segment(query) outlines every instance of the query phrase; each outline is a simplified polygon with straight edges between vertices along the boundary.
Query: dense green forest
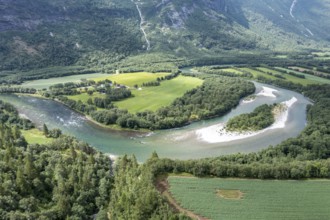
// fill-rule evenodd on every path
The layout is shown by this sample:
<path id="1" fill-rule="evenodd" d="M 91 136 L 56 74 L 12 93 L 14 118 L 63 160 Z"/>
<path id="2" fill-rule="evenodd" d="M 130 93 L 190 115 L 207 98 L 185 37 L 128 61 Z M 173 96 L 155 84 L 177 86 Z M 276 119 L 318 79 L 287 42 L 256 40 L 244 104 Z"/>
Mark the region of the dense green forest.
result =
<path id="1" fill-rule="evenodd" d="M 20 119 L 16 109 L 10 104 L 1 102 L 0 141 L 0 219 L 87 219 L 94 218 L 100 220 L 106 220 L 109 216 L 115 219 L 165 219 L 179 220 L 188 218 L 173 213 L 169 207 L 153 186 L 152 177 L 147 166 L 139 166 L 135 158 L 122 157 L 115 167 L 108 156 L 98 152 L 87 144 L 72 137 L 61 135 L 57 136 L 52 143 L 45 145 L 29 145 L 20 132 L 20 128 L 29 129 L 34 126 L 28 119 Z M 44 134 L 50 136 L 53 130 L 48 131 L 47 125 L 43 125 Z M 28 121 L 29 127 L 24 126 Z"/>
<path id="2" fill-rule="evenodd" d="M 268 127 L 274 123 L 274 116 L 273 111 L 276 106 L 277 105 L 269 105 L 265 104 L 256 108 L 253 112 L 245 114 L 242 114 L 238 116 L 232 118 L 227 122 L 226 126 L 226 130 L 231 131 L 256 131 L 261 130 Z"/>

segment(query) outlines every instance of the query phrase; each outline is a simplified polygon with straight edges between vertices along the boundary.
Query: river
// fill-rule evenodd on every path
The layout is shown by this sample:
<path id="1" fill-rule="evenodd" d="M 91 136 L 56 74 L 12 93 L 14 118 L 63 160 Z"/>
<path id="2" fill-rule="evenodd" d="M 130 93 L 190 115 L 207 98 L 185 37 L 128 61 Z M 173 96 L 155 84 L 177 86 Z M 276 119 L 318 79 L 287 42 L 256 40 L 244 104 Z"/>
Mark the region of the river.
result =
<path id="1" fill-rule="evenodd" d="M 226 115 L 215 119 L 197 122 L 182 128 L 160 131 L 144 134 L 140 132 L 120 131 L 116 131 L 99 126 L 89 121 L 83 116 L 71 110 L 65 106 L 57 102 L 50 100 L 28 96 L 6 95 L 0 95 L 0 99 L 11 103 L 18 108 L 19 112 L 25 115 L 41 128 L 44 123 L 50 128 L 59 128 L 65 133 L 75 136 L 80 140 L 85 141 L 101 151 L 112 155 L 135 154 L 140 163 L 144 161 L 150 156 L 153 151 L 156 151 L 160 157 L 166 157 L 176 159 L 189 159 L 210 157 L 241 152 L 244 153 L 257 151 L 266 148 L 270 145 L 275 145 L 291 137 L 295 137 L 303 130 L 306 125 L 306 107 L 310 102 L 305 97 L 298 93 L 280 88 L 259 83 L 255 83 L 257 95 L 264 87 L 275 89 L 274 97 L 258 95 L 253 102 L 246 103 L 242 103 Z M 270 129 L 253 136 L 237 140 L 225 142 L 212 142 L 202 139 L 198 133 L 203 128 L 207 128 L 227 121 L 234 116 L 244 113 L 252 112 L 258 106 L 265 103 L 267 104 L 278 103 L 291 100 L 294 96 L 297 100 L 289 110 L 287 120 L 284 128 Z"/>

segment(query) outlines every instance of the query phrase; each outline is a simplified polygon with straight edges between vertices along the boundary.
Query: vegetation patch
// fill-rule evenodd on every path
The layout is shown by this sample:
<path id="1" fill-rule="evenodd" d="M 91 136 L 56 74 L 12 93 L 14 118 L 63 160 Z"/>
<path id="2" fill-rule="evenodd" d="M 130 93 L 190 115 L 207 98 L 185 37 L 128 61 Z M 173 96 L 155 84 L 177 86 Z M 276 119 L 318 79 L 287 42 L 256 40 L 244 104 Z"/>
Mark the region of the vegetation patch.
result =
<path id="1" fill-rule="evenodd" d="M 225 199 L 239 200 L 243 198 L 243 192 L 242 192 L 239 190 L 231 190 L 221 189 L 216 191 L 217 195 L 218 196 Z"/>
<path id="2" fill-rule="evenodd" d="M 143 87 L 142 90 L 133 90 L 132 93 L 134 97 L 129 99 L 123 100 L 115 103 L 115 105 L 122 109 L 126 109 L 130 112 L 134 113 L 148 110 L 155 111 L 162 107 L 170 105 L 175 99 L 180 97 L 184 95 L 187 91 L 197 87 L 198 86 L 202 85 L 203 81 L 197 78 L 181 76 L 178 77 L 171 80 L 162 82 L 160 86 L 154 87 Z"/>
<path id="3" fill-rule="evenodd" d="M 118 84 L 122 84 L 130 87 L 134 87 L 135 85 L 142 86 L 142 84 L 150 81 L 154 81 L 158 78 L 164 77 L 170 74 L 168 73 L 152 73 L 145 72 L 141 72 L 137 73 L 130 73 L 116 74 L 106 75 L 94 78 L 91 79 L 97 82 L 105 80 L 107 79 L 117 83 Z"/>
<path id="4" fill-rule="evenodd" d="M 328 79 L 323 78 L 316 76 L 308 74 L 293 70 L 285 68 L 283 68 L 277 67 L 279 68 L 275 68 L 281 71 L 285 71 L 292 72 L 298 74 L 304 75 L 306 80 L 308 80 L 309 84 L 330 84 L 330 80 Z"/>
<path id="5" fill-rule="evenodd" d="M 301 74 L 297 75 L 290 74 L 290 72 L 275 70 L 277 69 L 264 68 L 260 67 L 262 68 L 257 68 L 264 72 L 271 74 L 273 74 L 275 76 L 280 76 L 284 77 L 281 79 L 289 81 L 293 83 L 298 83 L 303 85 L 307 85 L 315 83 L 316 82 L 307 79 L 302 75 Z M 298 76 L 302 76 L 303 77 L 298 77 Z"/>
<path id="6" fill-rule="evenodd" d="M 247 68 L 240 68 L 241 72 L 242 71 L 248 72 L 252 74 L 254 78 L 263 77 L 267 78 L 268 79 L 275 79 L 277 78 L 273 76 L 268 74 L 264 73 L 261 71 L 257 69 Z"/>
<path id="7" fill-rule="evenodd" d="M 253 112 L 245 114 L 240 115 L 230 119 L 226 125 L 226 129 L 229 131 L 256 131 L 261 130 L 268 127 L 274 123 L 275 121 L 275 112 L 276 114 L 283 108 L 276 108 L 276 111 L 274 111 L 276 105 L 269 105 L 265 104 L 256 108 Z"/>
<path id="8" fill-rule="evenodd" d="M 44 144 L 49 143 L 54 139 L 52 138 L 47 138 L 42 131 L 41 131 L 37 129 L 31 129 L 29 130 L 23 130 L 21 131 L 26 140 L 29 144 Z"/>
<path id="9" fill-rule="evenodd" d="M 30 81 L 28 81 L 22 84 L 22 87 L 28 88 L 43 89 L 47 89 L 51 86 L 61 83 L 67 83 L 72 82 L 77 83 L 82 81 L 82 79 L 89 79 L 97 77 L 101 77 L 105 75 L 106 74 L 99 73 L 95 73 L 93 74 L 82 74 L 67 76 L 58 77 L 54 78 L 45 79 L 41 79 Z"/>
<path id="10" fill-rule="evenodd" d="M 171 176 L 168 179 L 171 194 L 181 207 L 189 210 L 199 215 L 204 216 L 209 219 L 243 219 L 247 220 L 264 219 L 280 219 L 287 220 L 302 219 L 306 220 L 311 219 L 328 219 L 330 215 L 329 207 L 330 203 L 329 196 L 330 184 L 329 180 L 290 181 L 282 180 L 273 181 L 269 180 L 227 179 L 215 178 L 186 178 Z M 215 193 L 214 189 L 221 189 L 221 194 Z M 218 199 L 221 195 L 226 199 Z M 226 190 L 228 189 L 237 189 L 235 190 Z"/>

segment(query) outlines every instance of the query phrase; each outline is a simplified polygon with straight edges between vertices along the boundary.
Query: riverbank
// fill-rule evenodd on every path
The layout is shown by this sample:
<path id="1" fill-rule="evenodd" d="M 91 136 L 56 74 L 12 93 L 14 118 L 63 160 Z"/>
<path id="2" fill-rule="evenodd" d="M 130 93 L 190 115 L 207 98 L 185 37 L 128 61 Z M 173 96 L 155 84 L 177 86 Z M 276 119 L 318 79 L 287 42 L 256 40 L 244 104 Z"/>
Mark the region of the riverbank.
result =
<path id="1" fill-rule="evenodd" d="M 120 131 L 133 132 L 145 134 L 148 134 L 152 131 L 150 130 L 145 129 L 133 130 L 135 129 L 121 128 L 120 126 L 116 125 L 106 125 L 96 121 L 92 117 L 81 112 L 76 110 L 76 109 L 71 108 L 63 102 L 62 102 L 58 99 L 55 98 L 55 99 L 45 97 L 39 94 L 21 94 L 15 93 L 16 95 L 21 96 L 27 96 L 34 97 L 47 100 L 51 100 L 61 104 L 65 106 L 71 110 L 77 113 L 83 117 L 88 122 L 103 128 L 106 129 L 108 129 L 114 131 Z M 22 114 L 22 116 L 28 119 L 30 118 L 24 114 Z"/>
<path id="2" fill-rule="evenodd" d="M 260 131 L 252 132 L 230 132 L 226 130 L 226 123 L 222 123 L 208 127 L 197 130 L 196 133 L 198 140 L 209 143 L 217 143 L 228 142 L 248 138 L 263 133 L 268 130 L 284 128 L 288 118 L 290 108 L 298 101 L 296 97 L 293 97 L 289 100 L 281 103 L 281 111 L 277 111 L 275 115 L 275 122 L 271 126 Z M 272 94 L 272 89 L 265 91 Z"/>

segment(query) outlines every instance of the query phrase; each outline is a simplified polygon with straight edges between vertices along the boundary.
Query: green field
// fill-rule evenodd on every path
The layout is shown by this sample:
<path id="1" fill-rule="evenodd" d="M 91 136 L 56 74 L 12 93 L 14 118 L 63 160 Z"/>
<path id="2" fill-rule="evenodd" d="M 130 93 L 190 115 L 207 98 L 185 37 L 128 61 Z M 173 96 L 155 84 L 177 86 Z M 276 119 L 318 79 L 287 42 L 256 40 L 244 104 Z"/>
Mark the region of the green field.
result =
<path id="1" fill-rule="evenodd" d="M 295 71 L 290 69 L 282 68 L 278 67 L 277 69 L 293 72 L 298 74 L 305 75 L 306 79 L 304 79 L 310 81 L 310 82 L 315 84 L 319 83 L 326 84 L 330 84 L 330 80 L 316 76 L 308 74 L 303 73 L 298 71 Z"/>
<path id="2" fill-rule="evenodd" d="M 288 74 L 284 74 L 280 72 L 270 69 L 266 68 L 265 68 L 257 68 L 259 69 L 266 72 L 270 72 L 274 74 L 278 74 L 283 76 L 287 79 L 286 80 L 290 81 L 294 83 L 299 83 L 303 85 L 315 84 L 316 82 L 312 80 L 308 79 L 305 78 L 305 79 L 293 76 Z M 302 75 L 304 74 L 299 74 Z"/>
<path id="3" fill-rule="evenodd" d="M 185 92 L 196 87 L 201 85 L 203 81 L 199 79 L 191 77 L 179 76 L 171 80 L 162 81 L 160 86 L 152 87 L 143 87 L 142 90 L 132 90 L 132 94 L 134 95 L 134 98 L 130 98 L 122 101 L 116 102 L 115 105 L 122 109 L 126 109 L 133 113 L 148 110 L 154 111 L 158 109 L 163 106 L 167 106 L 171 104 L 176 98 L 183 96 Z"/>
<path id="4" fill-rule="evenodd" d="M 95 98 L 105 98 L 105 95 L 103 94 L 101 94 L 97 92 L 95 92 L 91 95 L 89 95 L 85 92 L 77 95 L 69 96 L 68 97 L 68 98 L 76 101 L 80 101 L 79 100 L 85 103 L 87 103 L 87 100 L 90 98 L 94 99 Z"/>
<path id="5" fill-rule="evenodd" d="M 271 79 L 277 79 L 276 77 L 263 73 L 259 71 L 254 70 L 249 68 L 239 68 L 245 71 L 249 72 L 254 76 L 252 77 L 258 78 L 256 77 L 260 76 Z"/>
<path id="6" fill-rule="evenodd" d="M 123 84 L 127 86 L 132 87 L 135 85 L 142 86 L 142 83 L 144 83 L 152 81 L 156 81 L 158 77 L 163 77 L 169 74 L 167 73 L 154 73 L 141 72 L 137 73 L 130 73 L 116 74 L 99 76 L 94 78 L 92 78 L 92 80 L 99 81 L 103 80 L 108 79 L 119 84 Z"/>
<path id="7" fill-rule="evenodd" d="M 221 70 L 224 71 L 234 73 L 240 75 L 244 74 L 240 71 L 236 69 L 232 68 L 226 68 Z"/>
<path id="8" fill-rule="evenodd" d="M 170 192 L 179 204 L 184 208 L 192 211 L 196 214 L 215 220 L 229 220 L 233 219 L 238 220 L 298 220 L 330 220 L 330 180 L 286 181 L 254 180 L 207 178 L 203 179 L 171 176 L 168 179 L 170 186 Z"/>
<path id="9" fill-rule="evenodd" d="M 22 84 L 22 87 L 40 89 L 44 89 L 44 88 L 48 89 L 51 85 L 60 84 L 58 83 L 76 82 L 80 82 L 82 78 L 83 79 L 88 79 L 100 77 L 104 76 L 106 74 L 96 73 L 94 74 L 82 74 L 69 76 L 53 78 L 28 81 Z"/>
<path id="10" fill-rule="evenodd" d="M 33 129 L 29 130 L 23 130 L 21 131 L 26 140 L 29 144 L 45 144 L 51 142 L 52 138 L 48 138 L 44 136 L 43 132 L 37 129 Z"/>

